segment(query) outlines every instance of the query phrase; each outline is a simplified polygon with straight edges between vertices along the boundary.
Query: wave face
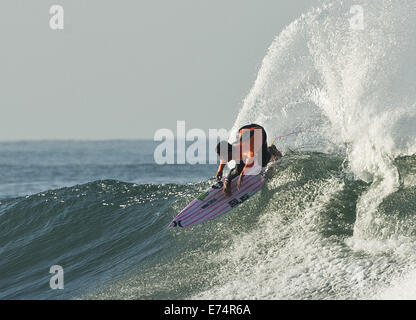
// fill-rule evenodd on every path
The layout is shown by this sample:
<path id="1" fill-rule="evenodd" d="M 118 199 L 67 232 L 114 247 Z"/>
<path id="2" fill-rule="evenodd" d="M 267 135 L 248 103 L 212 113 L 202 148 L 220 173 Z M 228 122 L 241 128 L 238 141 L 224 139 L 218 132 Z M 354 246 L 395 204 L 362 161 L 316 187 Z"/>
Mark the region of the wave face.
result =
<path id="1" fill-rule="evenodd" d="M 0 208 L 1 241 L 0 254 L 2 258 L 0 262 L 0 299 L 33 299 L 74 298 L 85 292 L 95 289 L 99 283 L 113 279 L 124 272 L 126 268 L 140 262 L 160 250 L 158 243 L 159 233 L 166 225 L 166 204 L 162 199 L 169 196 L 171 187 L 165 185 L 163 194 L 159 195 L 160 185 L 147 185 L 139 186 L 111 180 L 94 182 L 69 188 L 60 189 L 25 197 L 2 201 Z M 50 290 L 49 280 L 52 276 L 49 272 L 49 268 L 54 265 L 61 265 L 64 270 L 64 290 Z"/>
<path id="2" fill-rule="evenodd" d="M 166 226 L 182 208 L 211 184 L 212 180 L 183 184 L 138 185 L 112 180 L 102 180 L 19 198 L 0 200 L 0 299 L 32 299 L 183 299 L 353 299 L 416 298 L 416 169 L 415 59 L 416 55 L 414 1 L 399 0 L 393 1 L 362 1 L 365 29 L 360 31 L 348 28 L 352 1 L 330 2 L 304 15 L 290 25 L 274 40 L 262 64 L 257 80 L 245 100 L 233 128 L 253 121 L 264 125 L 270 137 L 301 129 L 304 133 L 279 140 L 278 145 L 286 154 L 261 191 L 233 211 L 204 224 L 185 229 L 170 229 Z M 61 264 L 65 273 L 65 290 L 49 289 L 49 267 Z"/>

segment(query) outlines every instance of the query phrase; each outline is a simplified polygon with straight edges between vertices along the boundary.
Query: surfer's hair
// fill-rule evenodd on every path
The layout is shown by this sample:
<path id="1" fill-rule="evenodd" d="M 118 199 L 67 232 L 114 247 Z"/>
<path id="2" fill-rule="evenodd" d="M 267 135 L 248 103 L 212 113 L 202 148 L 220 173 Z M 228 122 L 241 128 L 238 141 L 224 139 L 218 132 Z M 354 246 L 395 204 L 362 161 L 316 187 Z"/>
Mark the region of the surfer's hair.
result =
<path id="1" fill-rule="evenodd" d="M 222 141 L 218 143 L 216 147 L 216 153 L 219 155 L 221 155 L 221 151 L 223 151 L 223 153 L 226 149 L 227 153 L 229 153 L 233 151 L 233 148 L 231 144 L 226 141 Z M 228 156 L 228 155 L 229 154 L 225 155 Z"/>

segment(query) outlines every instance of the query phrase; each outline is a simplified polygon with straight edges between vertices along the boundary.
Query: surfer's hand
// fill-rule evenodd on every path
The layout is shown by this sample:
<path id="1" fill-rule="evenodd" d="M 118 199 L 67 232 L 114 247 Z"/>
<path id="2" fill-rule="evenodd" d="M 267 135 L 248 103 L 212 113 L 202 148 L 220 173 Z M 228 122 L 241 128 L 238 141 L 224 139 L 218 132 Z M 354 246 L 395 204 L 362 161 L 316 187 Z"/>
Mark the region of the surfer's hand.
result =
<path id="1" fill-rule="evenodd" d="M 243 180 L 243 176 L 241 175 L 240 174 L 237 184 L 237 189 L 240 190 Z"/>
<path id="2" fill-rule="evenodd" d="M 221 171 L 217 171 L 216 176 L 217 180 L 221 180 L 222 176 L 223 176 L 223 172 Z"/>

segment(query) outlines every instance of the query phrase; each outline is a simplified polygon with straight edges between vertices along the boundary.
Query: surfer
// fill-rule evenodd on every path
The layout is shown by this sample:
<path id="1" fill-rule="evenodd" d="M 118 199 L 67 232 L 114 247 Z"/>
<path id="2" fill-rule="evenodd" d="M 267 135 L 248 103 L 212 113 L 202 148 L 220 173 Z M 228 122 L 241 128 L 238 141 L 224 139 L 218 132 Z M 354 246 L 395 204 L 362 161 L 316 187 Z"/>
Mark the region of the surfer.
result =
<path id="1" fill-rule="evenodd" d="M 220 159 L 220 164 L 215 177 L 219 180 L 223 177 L 223 170 L 225 166 L 229 161 L 233 160 L 236 162 L 236 166 L 230 171 L 224 182 L 223 191 L 227 196 L 232 196 L 231 186 L 231 182 L 235 177 L 239 176 L 237 184 L 237 189 L 241 188 L 244 176 L 249 169 L 253 168 L 257 161 L 259 165 L 261 160 L 261 166 L 264 167 L 271 161 L 279 160 L 283 156 L 273 143 L 269 148 L 267 145 L 267 135 L 265 130 L 262 126 L 255 124 L 250 124 L 240 128 L 238 131 L 238 140 L 235 144 L 230 144 L 226 141 L 222 141 L 217 144 L 216 151 Z"/>

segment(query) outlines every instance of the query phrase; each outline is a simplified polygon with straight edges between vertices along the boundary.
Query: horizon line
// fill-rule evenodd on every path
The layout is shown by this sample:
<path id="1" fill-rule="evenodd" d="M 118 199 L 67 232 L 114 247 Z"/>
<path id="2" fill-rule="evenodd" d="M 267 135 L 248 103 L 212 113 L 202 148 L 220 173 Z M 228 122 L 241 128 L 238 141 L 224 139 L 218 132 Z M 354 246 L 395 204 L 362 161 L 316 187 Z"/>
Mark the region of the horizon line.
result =
<path id="1" fill-rule="evenodd" d="M 155 140 L 152 138 L 108 138 L 104 139 L 76 138 L 41 138 L 29 139 L 31 138 L 18 139 L 2 140 L 0 137 L 0 143 L 8 143 L 31 142 L 98 142 L 121 141 L 147 141 L 160 142 L 173 139 L 168 138 L 161 140 Z M 184 138 L 181 136 L 175 136 L 173 140 L 180 138 Z M 211 140 L 207 136 L 205 140 Z M 186 142 L 193 142 L 191 140 Z"/>

